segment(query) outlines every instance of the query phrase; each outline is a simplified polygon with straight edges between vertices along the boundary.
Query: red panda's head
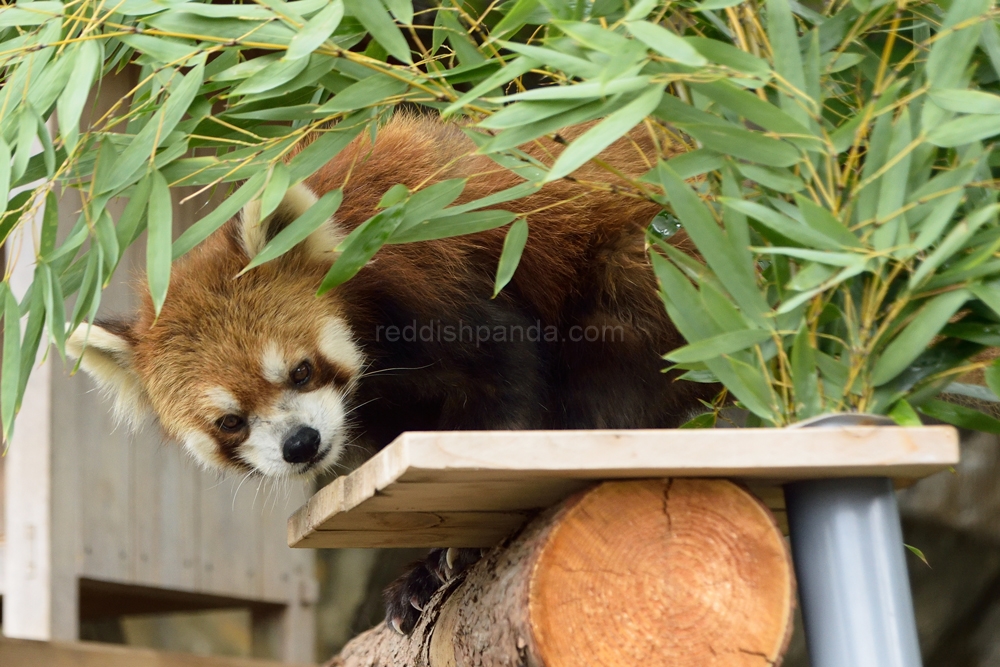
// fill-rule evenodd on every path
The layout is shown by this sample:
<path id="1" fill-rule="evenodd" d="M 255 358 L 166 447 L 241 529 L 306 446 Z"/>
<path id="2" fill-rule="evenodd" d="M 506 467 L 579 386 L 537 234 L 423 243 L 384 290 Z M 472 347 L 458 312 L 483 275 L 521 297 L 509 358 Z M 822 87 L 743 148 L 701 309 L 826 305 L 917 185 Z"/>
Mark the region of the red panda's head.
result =
<path id="1" fill-rule="evenodd" d="M 343 449 L 349 413 L 345 403 L 362 368 L 362 357 L 336 295 L 314 296 L 341 235 L 332 220 L 284 256 L 236 277 L 242 268 L 283 227 L 317 201 L 312 192 L 302 185 L 293 187 L 275 213 L 262 222 L 256 205 L 248 206 L 242 214 L 173 266 L 169 291 L 158 319 L 145 289 L 143 303 L 134 319 L 81 326 L 69 337 L 67 348 L 101 387 L 114 396 L 119 417 L 133 424 L 154 413 L 166 433 L 182 442 L 204 466 L 232 468 L 274 476 L 308 475 L 334 464 Z"/>

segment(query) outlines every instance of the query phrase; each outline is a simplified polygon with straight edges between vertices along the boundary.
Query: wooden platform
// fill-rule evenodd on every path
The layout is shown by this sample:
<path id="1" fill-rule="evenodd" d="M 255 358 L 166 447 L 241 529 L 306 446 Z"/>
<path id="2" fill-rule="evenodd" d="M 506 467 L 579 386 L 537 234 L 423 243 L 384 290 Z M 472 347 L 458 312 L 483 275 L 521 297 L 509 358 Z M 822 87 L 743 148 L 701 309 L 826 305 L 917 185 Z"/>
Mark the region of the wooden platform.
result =
<path id="1" fill-rule="evenodd" d="M 289 663 L 285 663 L 247 658 L 216 657 L 157 651 L 147 649 L 95 643 L 47 642 L 0 637 L 0 664 L 4 667 L 290 667 Z"/>
<path id="2" fill-rule="evenodd" d="M 957 431 L 951 427 L 848 427 L 780 430 L 748 429 L 590 431 L 449 432 L 405 433 L 353 473 L 338 479 L 317 493 L 288 520 L 289 546 L 315 548 L 368 547 L 491 547 L 537 512 L 598 480 L 676 477 L 725 477 L 745 480 L 772 509 L 782 511 L 784 500 L 779 484 L 789 480 L 827 477 L 884 476 L 902 479 L 920 478 L 957 464 L 959 456 Z"/>

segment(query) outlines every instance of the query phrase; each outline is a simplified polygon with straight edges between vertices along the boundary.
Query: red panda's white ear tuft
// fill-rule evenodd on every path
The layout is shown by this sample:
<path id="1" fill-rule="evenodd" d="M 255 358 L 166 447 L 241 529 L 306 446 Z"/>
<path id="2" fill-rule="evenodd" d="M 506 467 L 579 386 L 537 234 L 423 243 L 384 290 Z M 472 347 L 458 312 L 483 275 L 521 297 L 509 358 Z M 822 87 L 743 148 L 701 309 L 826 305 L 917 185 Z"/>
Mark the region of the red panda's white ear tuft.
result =
<path id="1" fill-rule="evenodd" d="M 318 201 L 318 197 L 302 182 L 289 187 L 275 211 L 264 220 L 260 219 L 260 199 L 253 200 L 244 207 L 240 216 L 240 238 L 243 249 L 249 258 L 255 257 L 279 232 L 305 212 Z M 302 243 L 309 255 L 319 260 L 327 260 L 332 262 L 336 255 L 332 250 L 347 236 L 331 218 L 305 239 Z"/>
<path id="2" fill-rule="evenodd" d="M 66 339 L 66 350 L 69 355 L 80 360 L 80 365 L 95 381 L 101 390 L 111 396 L 115 402 L 115 414 L 117 419 L 135 428 L 151 413 L 148 397 L 134 366 L 133 344 L 127 335 L 128 324 L 114 324 L 116 325 L 82 324 Z"/>

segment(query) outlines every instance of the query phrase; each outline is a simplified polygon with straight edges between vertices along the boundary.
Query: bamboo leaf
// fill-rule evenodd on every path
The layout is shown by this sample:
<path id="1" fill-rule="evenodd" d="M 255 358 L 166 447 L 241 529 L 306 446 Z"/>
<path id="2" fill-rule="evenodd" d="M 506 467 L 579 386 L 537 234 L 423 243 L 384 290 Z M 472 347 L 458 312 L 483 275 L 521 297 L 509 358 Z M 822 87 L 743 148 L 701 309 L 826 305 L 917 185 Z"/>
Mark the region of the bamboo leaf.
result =
<path id="1" fill-rule="evenodd" d="M 685 229 L 708 264 L 748 318 L 762 328 L 772 328 L 765 315 L 770 309 L 757 287 L 753 266 L 747 262 L 746 248 L 741 246 L 743 239 L 739 238 L 729 239 L 724 236 L 714 217 L 688 185 L 682 181 L 672 169 L 661 162 L 659 169 L 661 181 L 670 203 Z"/>
<path id="2" fill-rule="evenodd" d="M 734 126 L 733 125 L 714 124 L 681 124 L 682 129 L 696 138 L 707 148 L 752 162 L 774 167 L 790 167 L 800 160 L 800 153 L 792 144 L 757 133 Z"/>
<path id="3" fill-rule="evenodd" d="M 504 287 L 510 282 L 519 263 L 528 238 L 528 222 L 523 218 L 518 218 L 510 227 L 506 236 L 498 265 L 493 294 L 494 299 Z"/>
<path id="4" fill-rule="evenodd" d="M 6 281 L 0 289 L 4 300 L 4 329 L 2 367 L 0 365 L 0 415 L 2 419 L 4 439 L 9 442 L 13 431 L 15 412 L 19 392 L 21 359 L 20 314 L 18 303 Z"/>
<path id="5" fill-rule="evenodd" d="M 57 117 L 60 134 L 70 150 L 75 148 L 79 131 L 79 123 L 86 100 L 98 71 L 102 54 L 101 49 L 96 40 L 87 40 L 78 44 L 72 51 L 74 59 L 73 69 L 67 84 L 57 101 Z"/>
<path id="6" fill-rule="evenodd" d="M 804 323 L 796 335 L 791 349 L 791 370 L 796 418 L 800 420 L 819 414 L 821 410 L 821 404 L 819 390 L 819 377 L 814 346 L 810 338 L 808 326 Z"/>
<path id="7" fill-rule="evenodd" d="M 306 211 L 280 231 L 237 275 L 242 275 L 254 268 L 279 257 L 291 250 L 323 225 L 329 223 L 331 218 L 342 202 L 343 196 L 342 190 L 338 189 L 329 192 L 324 195 Z"/>
<path id="8" fill-rule="evenodd" d="M 223 201 L 217 208 L 190 227 L 174 242 L 172 250 L 172 257 L 176 259 L 189 251 L 210 235 L 229 219 L 242 209 L 244 205 L 259 194 L 264 186 L 267 175 L 267 171 L 260 171 L 242 185 L 235 193 Z"/>
<path id="9" fill-rule="evenodd" d="M 678 427 L 678 428 L 683 429 L 698 428 L 696 429 L 707 428 L 714 428 L 716 423 L 716 414 L 711 412 L 698 415 Z"/>
<path id="10" fill-rule="evenodd" d="M 345 282 L 356 274 L 388 240 L 397 227 L 401 224 L 405 213 L 403 207 L 397 204 L 380 212 L 354 229 L 337 248 L 340 254 L 323 279 L 318 293 L 322 294 Z"/>
<path id="11" fill-rule="evenodd" d="M 399 96 L 408 90 L 409 84 L 405 81 L 385 75 L 377 74 L 350 85 L 335 95 L 333 99 L 315 110 L 315 115 L 328 115 L 336 112 L 347 111 L 352 111 L 381 103 L 388 98 Z"/>
<path id="12" fill-rule="evenodd" d="M 658 53 L 680 63 L 696 67 L 703 66 L 709 61 L 681 37 L 659 25 L 643 21 L 625 22 L 625 27 L 633 36 Z"/>
<path id="13" fill-rule="evenodd" d="M 984 376 L 986 384 L 996 397 L 1000 397 L 1000 359 L 992 361 L 994 362 L 984 370 Z"/>
<path id="14" fill-rule="evenodd" d="M 194 99 L 203 81 L 204 65 L 200 63 L 187 73 L 177 85 L 173 87 L 163 106 L 146 124 L 143 128 L 118 156 L 105 179 L 95 179 L 95 192 L 100 193 L 111 192 L 130 182 L 141 168 L 152 156 L 153 152 L 175 128 Z"/>
<path id="15" fill-rule="evenodd" d="M 933 418 L 958 427 L 987 433 L 1000 434 L 1000 421 L 973 409 L 940 400 L 933 399 L 922 402 L 918 407 L 919 412 Z"/>
<path id="16" fill-rule="evenodd" d="M 1000 95 L 977 90 L 942 88 L 929 91 L 929 97 L 942 109 L 960 113 L 977 114 L 1000 114 Z"/>
<path id="17" fill-rule="evenodd" d="M 160 172 L 154 170 L 150 176 L 150 189 L 148 211 L 148 226 L 146 267 L 148 284 L 155 312 L 158 316 L 166 297 L 170 278 L 172 223 L 172 203 L 168 184 Z"/>
<path id="18" fill-rule="evenodd" d="M 924 260 L 910 276 L 909 286 L 911 290 L 916 288 L 939 267 L 955 255 L 983 224 L 994 218 L 1000 210 L 1000 204 L 992 204 L 976 211 L 955 225 L 938 247 Z"/>
<path id="19" fill-rule="evenodd" d="M 336 30 L 344 15 L 344 6 L 342 0 L 331 0 L 328 5 L 308 21 L 298 33 L 293 37 L 283 58 L 287 60 L 293 60 L 305 57 L 321 46 Z"/>
<path id="20" fill-rule="evenodd" d="M 611 114 L 599 123 L 588 130 L 569 145 L 556 160 L 543 182 L 550 182 L 568 175 L 573 172 L 613 143 L 646 118 L 656 107 L 664 93 L 662 87 L 656 86 L 641 95 L 632 102 Z"/>
<path id="21" fill-rule="evenodd" d="M 408 64 L 413 64 L 408 43 L 397 25 L 390 17 L 381 3 L 368 0 L 343 0 L 347 11 L 358 19 L 375 40 L 386 49 L 386 51 L 398 60 Z"/>
<path id="22" fill-rule="evenodd" d="M 357 136 L 367 126 L 367 117 L 362 114 L 354 114 L 347 117 L 310 144 L 289 161 L 288 166 L 291 183 L 299 182 L 310 176 L 332 159 Z"/>
<path id="23" fill-rule="evenodd" d="M 677 349 L 665 355 L 666 359 L 680 363 L 687 363 L 704 361 L 737 352 L 770 340 L 772 336 L 771 332 L 761 329 L 745 329 L 734 331 L 730 331 L 698 341 Z"/>
<path id="24" fill-rule="evenodd" d="M 840 250 L 844 247 L 837 241 L 832 239 L 810 227 L 799 223 L 786 215 L 758 203 L 736 198 L 723 197 L 719 200 L 724 206 L 732 208 L 759 221 L 769 228 L 793 241 L 810 248 L 818 248 L 826 250 Z"/>
<path id="25" fill-rule="evenodd" d="M 942 294 L 927 301 L 908 325 L 886 346 L 881 355 L 874 358 L 874 365 L 871 372 L 871 381 L 877 387 L 890 381 L 909 366 L 927 347 L 948 321 L 968 299 L 972 294 L 967 290 L 961 289 Z"/>
<path id="26" fill-rule="evenodd" d="M 10 192 L 12 157 L 9 145 L 0 136 L 0 204 L 6 209 Z"/>
<path id="27" fill-rule="evenodd" d="M 905 399 L 900 399 L 887 414 L 894 422 L 900 426 L 922 426 L 922 422 L 916 411 Z"/>
<path id="28" fill-rule="evenodd" d="M 260 219 L 264 220 L 274 212 L 284 197 L 290 183 L 290 177 L 288 169 L 284 162 L 278 161 L 272 168 L 270 176 L 261 196 L 261 202 Z"/>
<path id="29" fill-rule="evenodd" d="M 797 93 L 802 94 L 806 93 L 805 76 L 794 18 L 787 0 L 767 0 L 766 6 L 768 14 L 767 31 L 772 48 L 775 71 L 782 76 Z M 802 124 L 808 123 L 808 114 L 801 101 L 789 95 L 780 95 L 780 103 L 783 110 Z"/>
<path id="30" fill-rule="evenodd" d="M 932 44 L 925 68 L 926 77 L 932 88 L 954 88 L 959 84 L 964 70 L 978 42 L 983 22 L 969 20 L 988 12 L 993 4 L 992 0 L 956 0 L 951 5 L 941 26 L 942 30 L 952 29 L 961 24 L 961 29 L 952 31 L 939 38 Z"/>
<path id="31" fill-rule="evenodd" d="M 513 213 L 501 210 L 485 210 L 432 218 L 421 222 L 403 231 L 398 231 L 390 238 L 389 243 L 407 243 L 439 239 L 481 232 L 500 227 L 509 223 L 517 216 Z"/>
<path id="32" fill-rule="evenodd" d="M 944 147 L 954 147 L 964 145 L 1000 134 L 1000 115 L 992 114 L 972 114 L 945 122 L 933 128 L 927 136 L 927 141 L 935 146 Z"/>

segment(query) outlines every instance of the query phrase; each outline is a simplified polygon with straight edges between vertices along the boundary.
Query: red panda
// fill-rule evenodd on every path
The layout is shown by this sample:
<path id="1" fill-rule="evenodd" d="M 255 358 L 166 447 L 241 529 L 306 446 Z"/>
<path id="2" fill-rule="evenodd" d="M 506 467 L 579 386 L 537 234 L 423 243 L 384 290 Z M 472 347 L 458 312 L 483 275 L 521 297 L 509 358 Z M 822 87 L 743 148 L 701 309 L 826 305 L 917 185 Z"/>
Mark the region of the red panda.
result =
<path id="1" fill-rule="evenodd" d="M 260 221 L 258 204 L 251 205 L 173 266 L 169 292 L 157 319 L 147 291 L 136 315 L 79 327 L 67 347 L 101 386 L 116 396 L 118 412 L 130 420 L 153 412 L 166 433 L 179 441 L 204 465 L 276 476 L 311 475 L 338 462 L 349 437 L 360 436 L 372 449 L 386 444 L 403 430 L 676 427 L 695 405 L 703 386 L 677 382 L 662 370 L 660 355 L 683 344 L 659 300 L 645 248 L 644 230 L 661 207 L 606 170 L 636 178 L 678 148 L 664 136 L 654 138 L 644 126 L 611 145 L 600 157 L 605 166 L 591 164 L 523 199 L 498 206 L 527 216 L 530 234 L 514 279 L 493 299 L 493 279 L 506 234 L 504 228 L 434 241 L 385 246 L 353 279 L 317 298 L 316 290 L 334 259 L 337 242 L 376 212 L 380 197 L 397 182 L 412 188 L 450 178 L 469 179 L 458 204 L 516 185 L 521 179 L 476 151 L 459 125 L 400 112 L 378 130 L 374 144 L 365 133 L 310 178 L 290 189 L 274 214 Z M 288 254 L 235 277 L 269 240 L 326 192 L 343 187 L 343 202 L 331 220 Z M 546 164 L 562 151 L 561 143 L 542 139 L 522 148 Z M 569 141 L 583 130 L 570 127 L 562 136 Z M 671 240 L 684 245 L 683 233 Z"/>

